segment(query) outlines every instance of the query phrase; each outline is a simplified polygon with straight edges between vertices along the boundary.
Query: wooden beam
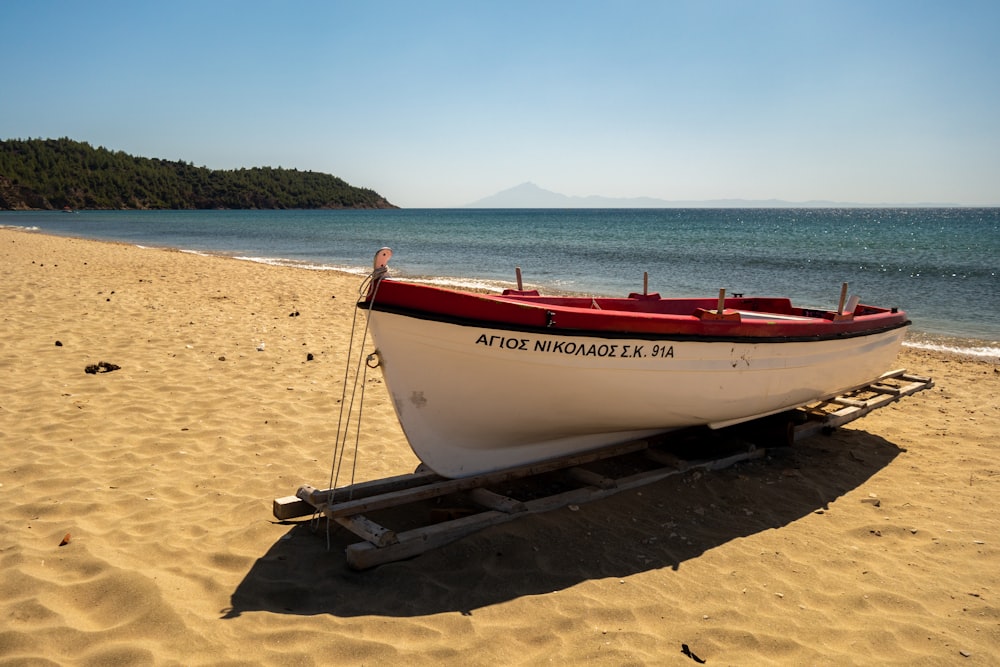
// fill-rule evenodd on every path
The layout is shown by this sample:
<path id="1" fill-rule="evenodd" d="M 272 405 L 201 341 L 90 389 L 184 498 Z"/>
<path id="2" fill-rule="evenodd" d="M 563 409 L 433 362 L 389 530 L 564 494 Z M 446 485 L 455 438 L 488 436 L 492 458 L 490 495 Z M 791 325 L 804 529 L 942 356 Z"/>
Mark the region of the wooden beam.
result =
<path id="1" fill-rule="evenodd" d="M 870 386 L 869 389 L 872 392 L 889 394 L 898 395 L 902 392 L 901 388 L 893 386 L 880 384 L 877 383 Z"/>
<path id="2" fill-rule="evenodd" d="M 688 466 L 688 462 L 672 454 L 658 449 L 650 448 L 643 453 L 650 460 L 661 465 L 673 467 L 681 471 L 686 470 Z"/>
<path id="3" fill-rule="evenodd" d="M 472 501 L 479 506 L 509 514 L 523 511 L 527 508 L 522 501 L 500 494 L 494 492 L 484 488 L 471 489 L 467 494 Z"/>
<path id="4" fill-rule="evenodd" d="M 346 546 L 345 553 L 348 565 L 354 569 L 362 570 L 386 563 L 406 559 L 445 545 L 490 526 L 512 520 L 518 515 L 492 511 L 399 533 L 397 543 L 386 547 L 379 547 L 366 541 Z"/>
<path id="5" fill-rule="evenodd" d="M 751 448 L 726 457 L 697 461 L 686 461 L 657 449 L 650 449 L 647 441 L 635 441 L 569 457 L 463 479 L 445 479 L 425 471 L 324 491 L 304 485 L 297 495 L 274 499 L 274 516 L 282 518 L 300 510 L 305 515 L 319 509 L 329 518 L 346 527 L 364 540 L 346 548 L 348 564 L 358 570 L 410 557 L 449 543 L 487 527 L 504 523 L 523 515 L 548 511 L 605 497 L 695 469 L 718 470 L 739 462 L 764 456 L 768 450 Z M 901 369 L 883 375 L 871 383 L 857 387 L 851 391 L 867 390 L 877 394 L 873 399 L 859 400 L 850 392 L 822 401 L 806 404 L 797 410 L 809 420 L 794 427 L 794 439 L 798 440 L 820 430 L 845 424 L 909 395 L 934 386 L 931 378 L 908 375 Z M 489 509 L 466 516 L 453 515 L 447 520 L 398 533 L 367 518 L 365 512 L 398 506 L 463 491 L 475 504 Z M 486 487 L 562 469 L 586 486 L 525 501 L 521 501 L 495 492 Z M 645 457 L 661 467 L 616 478 L 595 473 L 579 465 L 645 450 Z M 886 391 L 872 391 L 875 384 L 890 388 Z M 887 382 L 909 382 L 899 387 Z"/>
<path id="6" fill-rule="evenodd" d="M 844 397 L 836 397 L 830 401 L 839 405 L 862 408 L 868 406 L 868 401 Z"/>
<path id="7" fill-rule="evenodd" d="M 574 456 L 530 465 L 503 471 L 464 478 L 444 480 L 415 488 L 392 492 L 370 497 L 336 503 L 325 510 L 330 517 L 355 515 L 406 503 L 427 499 L 484 486 L 493 486 L 500 483 L 561 469 L 570 466 L 587 463 L 648 448 L 648 443 L 643 440 L 613 446 Z"/>
<path id="8" fill-rule="evenodd" d="M 382 564 L 416 556 L 435 548 L 443 546 L 488 527 L 502 524 L 524 515 L 550 511 L 572 504 L 580 504 L 613 495 L 622 491 L 643 486 L 683 472 L 674 468 L 663 468 L 638 473 L 617 479 L 614 487 L 606 489 L 590 486 L 567 491 L 524 502 L 525 510 L 520 513 L 508 514 L 496 511 L 489 511 L 399 533 L 397 543 L 381 547 L 367 541 L 350 545 L 345 549 L 348 565 L 355 569 L 365 569 Z M 689 469 L 716 470 L 730 466 L 737 462 L 761 457 L 766 454 L 766 449 L 757 449 L 714 460 L 694 462 Z"/>
<path id="9" fill-rule="evenodd" d="M 615 488 L 616 484 L 615 480 L 583 468 L 577 467 L 567 469 L 568 475 L 576 481 L 603 489 Z"/>
<path id="10" fill-rule="evenodd" d="M 274 499 L 272 508 L 273 516 L 277 519 L 283 521 L 311 514 L 317 510 L 314 507 L 296 496 L 287 496 Z"/>
<path id="11" fill-rule="evenodd" d="M 875 392 L 878 396 L 864 401 L 841 396 L 828 400 L 824 405 L 836 404 L 846 406 L 831 412 L 819 411 L 824 414 L 817 415 L 812 412 L 808 413 L 809 419 L 806 423 L 795 426 L 793 439 L 797 441 L 811 436 L 824 429 L 830 429 L 842 426 L 914 393 L 928 389 L 934 386 L 933 380 L 929 377 L 907 375 L 904 368 L 883 375 L 871 385 L 890 386 L 882 384 L 888 380 L 909 382 L 894 391 Z M 862 387 L 854 391 L 870 389 L 873 387 Z"/>
<path id="12" fill-rule="evenodd" d="M 274 499 L 272 511 L 276 519 L 285 520 L 309 515 L 322 508 L 333 498 L 339 501 L 370 496 L 415 487 L 444 478 L 430 471 L 412 473 L 358 483 L 351 486 L 320 490 L 307 485 L 301 486 L 296 495 Z"/>
<path id="13" fill-rule="evenodd" d="M 384 547 L 392 545 L 398 542 L 397 534 L 393 531 L 384 527 L 362 515 L 356 515 L 349 517 L 337 517 L 335 520 L 341 525 L 365 540 L 379 547 Z"/>

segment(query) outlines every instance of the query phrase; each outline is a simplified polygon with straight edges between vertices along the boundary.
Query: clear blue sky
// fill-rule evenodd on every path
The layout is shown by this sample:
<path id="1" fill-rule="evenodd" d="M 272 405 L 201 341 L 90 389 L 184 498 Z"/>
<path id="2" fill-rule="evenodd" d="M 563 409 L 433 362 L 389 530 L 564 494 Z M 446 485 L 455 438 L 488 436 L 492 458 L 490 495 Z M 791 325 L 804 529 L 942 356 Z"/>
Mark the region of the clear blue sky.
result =
<path id="1" fill-rule="evenodd" d="M 279 166 L 332 173 L 405 207 L 456 207 L 529 180 L 563 194 L 684 200 L 723 198 L 1000 205 L 1000 3 L 995 0 L 847 0 L 451 1 L 173 0 L 169 2 L 5 0 L 0 5 L 0 138 L 68 137 L 136 155 L 184 160 L 213 168 Z"/>

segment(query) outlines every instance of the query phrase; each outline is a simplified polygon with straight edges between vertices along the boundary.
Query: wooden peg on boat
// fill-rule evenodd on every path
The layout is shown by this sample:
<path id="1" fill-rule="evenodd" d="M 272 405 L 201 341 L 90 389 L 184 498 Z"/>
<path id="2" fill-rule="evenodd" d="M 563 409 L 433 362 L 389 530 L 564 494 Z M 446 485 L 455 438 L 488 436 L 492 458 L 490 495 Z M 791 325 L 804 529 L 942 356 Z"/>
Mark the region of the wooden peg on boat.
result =
<path id="1" fill-rule="evenodd" d="M 660 296 L 658 292 L 650 293 L 648 290 L 648 271 L 643 271 L 643 289 L 641 293 L 637 292 L 630 292 L 628 296 L 629 299 L 634 299 L 654 301 L 660 300 Z"/>
<path id="2" fill-rule="evenodd" d="M 837 313 L 842 315 L 847 295 L 848 287 L 849 283 L 845 282 L 842 284 Z"/>
<path id="3" fill-rule="evenodd" d="M 516 281 L 516 288 L 512 289 L 508 288 L 504 289 L 502 293 L 503 296 L 538 296 L 537 290 L 524 290 L 521 267 L 515 267 Z"/>
<path id="4" fill-rule="evenodd" d="M 852 304 L 845 313 L 845 302 L 847 302 L 847 296 L 849 283 L 845 282 L 842 284 L 840 296 L 837 310 L 834 316 L 834 320 L 844 320 L 853 319 L 854 315 L 854 310 L 857 305 L 857 297 L 852 296 L 851 301 Z"/>
<path id="5" fill-rule="evenodd" d="M 703 320 L 726 321 L 741 321 L 741 317 L 739 311 L 726 312 L 725 305 L 725 288 L 720 288 L 716 310 L 701 308 L 696 309 L 695 315 Z"/>

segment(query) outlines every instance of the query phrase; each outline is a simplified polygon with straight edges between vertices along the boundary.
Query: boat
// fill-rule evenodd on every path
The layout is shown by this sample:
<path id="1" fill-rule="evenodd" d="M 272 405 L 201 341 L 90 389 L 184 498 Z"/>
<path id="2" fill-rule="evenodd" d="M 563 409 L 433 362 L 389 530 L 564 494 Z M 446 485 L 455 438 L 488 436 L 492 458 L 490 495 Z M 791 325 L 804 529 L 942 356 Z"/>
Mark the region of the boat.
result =
<path id="1" fill-rule="evenodd" d="M 716 429 L 786 411 L 869 384 L 892 366 L 910 322 L 902 310 L 862 304 L 843 284 L 837 309 L 825 310 L 794 306 L 789 298 L 718 294 L 702 298 L 663 298 L 644 289 L 625 298 L 547 296 L 522 288 L 519 271 L 517 288 L 497 293 L 479 293 L 396 279 L 387 272 L 391 249 L 377 252 L 371 282 L 357 305 L 366 312 L 375 353 L 400 424 L 414 453 L 427 468 L 444 477 L 459 478 L 526 466 L 691 426 Z"/>

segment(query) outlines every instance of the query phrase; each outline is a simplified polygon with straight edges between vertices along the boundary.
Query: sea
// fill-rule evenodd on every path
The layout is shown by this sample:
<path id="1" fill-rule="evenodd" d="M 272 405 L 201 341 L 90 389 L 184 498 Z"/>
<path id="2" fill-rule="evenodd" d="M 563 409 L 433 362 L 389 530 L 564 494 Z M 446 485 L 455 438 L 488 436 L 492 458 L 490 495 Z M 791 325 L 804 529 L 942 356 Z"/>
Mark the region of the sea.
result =
<path id="1" fill-rule="evenodd" d="M 545 292 L 613 296 L 648 290 L 665 296 L 717 296 L 721 287 L 731 294 L 791 297 L 795 304 L 815 308 L 836 308 L 844 281 L 863 303 L 906 310 L 913 323 L 906 345 L 1000 360 L 1000 208 L 830 208 L 672 209 L 447 209 L 4 212 L 0 213 L 0 226 L 19 227 L 52 234 L 228 256 L 254 262 L 353 272 L 361 277 L 369 272 L 375 252 L 385 246 L 392 248 L 391 275 L 456 287 L 496 290 L 514 286 L 517 267 L 521 270 L 525 287 Z"/>

